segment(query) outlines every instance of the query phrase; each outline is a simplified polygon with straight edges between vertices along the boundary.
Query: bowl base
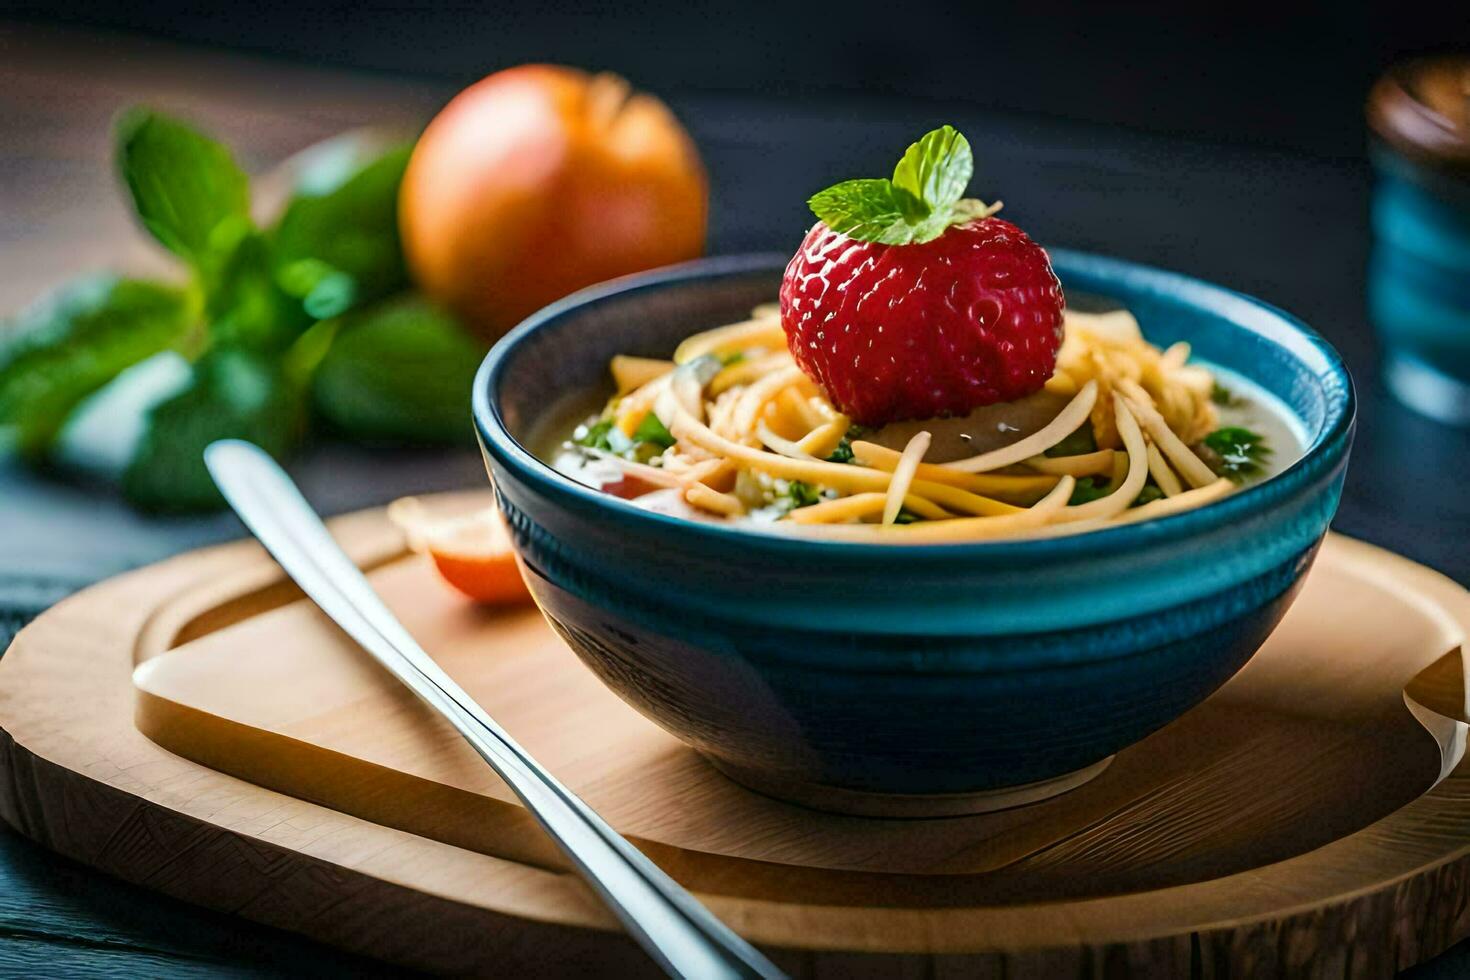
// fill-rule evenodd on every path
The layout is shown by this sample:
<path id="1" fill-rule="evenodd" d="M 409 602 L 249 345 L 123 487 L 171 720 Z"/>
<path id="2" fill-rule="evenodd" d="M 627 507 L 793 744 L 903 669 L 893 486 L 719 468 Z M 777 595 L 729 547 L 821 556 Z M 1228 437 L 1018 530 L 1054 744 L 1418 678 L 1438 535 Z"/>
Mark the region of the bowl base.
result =
<path id="1" fill-rule="evenodd" d="M 975 792 L 934 794 L 883 793 L 849 789 L 817 783 L 786 779 L 732 765 L 706 755 L 709 762 L 719 771 L 741 785 L 760 794 L 818 810 L 856 816 L 908 819 L 951 817 L 981 814 L 1032 804 L 1060 795 L 1087 783 L 1107 769 L 1115 756 L 1109 756 L 1087 767 L 1041 781 Z"/>

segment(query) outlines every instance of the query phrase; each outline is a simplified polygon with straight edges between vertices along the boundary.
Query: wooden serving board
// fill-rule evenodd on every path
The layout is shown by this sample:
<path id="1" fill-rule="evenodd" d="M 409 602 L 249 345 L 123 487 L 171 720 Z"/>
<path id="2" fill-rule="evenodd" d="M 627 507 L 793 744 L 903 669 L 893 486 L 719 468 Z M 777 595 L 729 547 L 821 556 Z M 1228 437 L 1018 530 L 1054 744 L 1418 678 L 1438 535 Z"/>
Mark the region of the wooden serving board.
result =
<path id="1" fill-rule="evenodd" d="M 403 544 L 378 511 L 339 519 L 333 529 L 422 644 L 534 754 L 723 917 L 796 976 L 1096 976 L 1117 970 L 1157 976 L 1384 975 L 1433 955 L 1470 932 L 1470 778 L 1462 637 L 1470 621 L 1470 594 L 1411 562 L 1349 539 L 1329 538 L 1298 603 L 1250 666 L 1206 703 L 1135 747 L 1088 785 L 1045 803 L 977 817 L 895 822 L 821 814 L 743 791 L 606 691 L 531 610 L 492 613 L 461 602 Z M 290 586 L 255 544 L 239 543 L 192 554 L 107 582 L 62 603 L 22 633 L 0 663 L 0 816 L 47 846 L 132 881 L 403 964 L 457 972 L 639 975 L 652 968 L 550 846 L 501 782 L 440 722 L 360 653 Z M 445 506 L 485 503 L 470 495 Z"/>

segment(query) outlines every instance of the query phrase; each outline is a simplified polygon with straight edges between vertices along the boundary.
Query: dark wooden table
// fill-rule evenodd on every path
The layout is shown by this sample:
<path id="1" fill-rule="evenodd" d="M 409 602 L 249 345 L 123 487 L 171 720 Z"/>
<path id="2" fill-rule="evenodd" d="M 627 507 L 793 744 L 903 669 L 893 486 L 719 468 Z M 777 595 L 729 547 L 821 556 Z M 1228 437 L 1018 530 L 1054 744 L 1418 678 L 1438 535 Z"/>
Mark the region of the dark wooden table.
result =
<path id="1" fill-rule="evenodd" d="M 1327 159 L 1270 147 L 1186 142 L 1130 130 L 985 112 L 973 105 L 830 100 L 817 103 L 706 95 L 669 98 L 706 154 L 714 185 L 710 251 L 791 250 L 810 220 L 801 201 L 836 176 L 884 172 L 898 146 L 940 121 L 959 125 L 977 149 L 977 193 L 1004 198 L 1008 215 L 1046 244 L 1096 250 L 1187 272 L 1263 297 L 1304 317 L 1340 348 L 1354 373 L 1361 401 L 1358 442 L 1337 529 L 1395 549 L 1470 584 L 1470 435 L 1420 419 L 1386 398 L 1376 371 L 1376 347 L 1364 315 L 1363 272 L 1369 245 L 1366 212 L 1370 176 L 1361 154 Z M 0 312 L 16 309 L 78 272 L 101 267 L 148 271 L 166 267 L 132 227 L 108 162 L 110 121 L 123 106 L 143 101 L 187 115 L 237 148 L 245 165 L 257 173 L 316 140 L 361 124 L 420 124 L 452 91 L 439 84 L 324 70 L 125 37 L 0 22 Z M 0 831 L 0 975 L 371 974 L 385 969 L 235 918 L 194 909 L 67 863 L 6 831 Z M 162 521 L 135 516 L 101 489 L 69 484 L 0 463 L 0 647 L 24 620 L 70 591 L 114 572 L 241 533 L 231 516 Z M 326 512 L 379 504 L 400 494 L 475 485 L 483 478 L 474 452 L 384 453 L 323 444 L 296 468 L 309 497 Z M 1426 978 L 1470 975 L 1470 951 L 1463 945 L 1417 972 Z"/>

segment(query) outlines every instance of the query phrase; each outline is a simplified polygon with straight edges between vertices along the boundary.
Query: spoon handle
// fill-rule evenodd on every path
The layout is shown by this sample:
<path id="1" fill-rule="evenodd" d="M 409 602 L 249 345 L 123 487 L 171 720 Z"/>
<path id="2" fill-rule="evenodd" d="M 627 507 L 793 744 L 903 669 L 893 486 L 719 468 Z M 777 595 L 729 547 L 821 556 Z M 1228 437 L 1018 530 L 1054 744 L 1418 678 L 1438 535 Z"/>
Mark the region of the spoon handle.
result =
<path id="1" fill-rule="evenodd" d="M 292 481 L 264 451 L 247 442 L 228 440 L 210 444 L 205 453 L 206 465 L 231 507 L 305 594 L 369 654 L 451 724 L 510 787 L 639 944 L 669 975 L 677 977 L 781 977 L 782 973 L 759 952 L 733 932 L 526 753 L 515 741 L 428 656 L 380 599 L 361 572 L 343 552 Z"/>

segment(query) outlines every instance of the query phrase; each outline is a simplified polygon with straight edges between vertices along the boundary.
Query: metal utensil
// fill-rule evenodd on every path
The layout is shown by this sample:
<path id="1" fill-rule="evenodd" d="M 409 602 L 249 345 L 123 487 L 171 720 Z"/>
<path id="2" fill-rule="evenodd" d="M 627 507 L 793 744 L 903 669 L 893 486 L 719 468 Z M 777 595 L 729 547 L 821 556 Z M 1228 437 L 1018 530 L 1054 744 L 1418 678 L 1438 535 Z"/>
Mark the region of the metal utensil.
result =
<path id="1" fill-rule="evenodd" d="M 360 571 L 342 551 L 291 480 L 264 451 L 246 441 L 229 440 L 212 443 L 205 452 L 206 466 L 232 508 L 306 595 L 385 668 L 446 719 L 513 790 L 567 857 L 650 956 L 672 977 L 782 977 L 782 973 L 540 766 L 427 655 L 380 599 Z"/>

